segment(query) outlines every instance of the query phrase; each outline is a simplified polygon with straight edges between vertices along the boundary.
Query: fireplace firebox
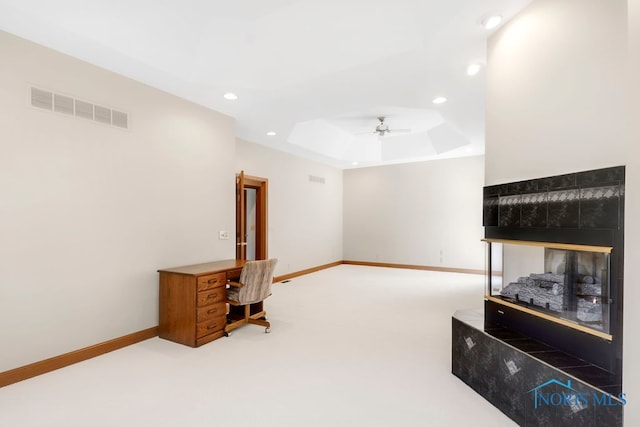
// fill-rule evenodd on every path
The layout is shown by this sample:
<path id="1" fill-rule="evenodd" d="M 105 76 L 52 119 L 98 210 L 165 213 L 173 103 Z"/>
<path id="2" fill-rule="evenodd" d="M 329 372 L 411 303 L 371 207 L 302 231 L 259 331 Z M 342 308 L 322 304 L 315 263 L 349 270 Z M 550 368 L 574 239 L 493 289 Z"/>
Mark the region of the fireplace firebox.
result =
<path id="1" fill-rule="evenodd" d="M 559 325 L 575 329 L 610 341 L 610 317 L 609 266 L 611 247 L 577 245 L 486 239 L 489 258 L 487 300 L 548 320 Z"/>

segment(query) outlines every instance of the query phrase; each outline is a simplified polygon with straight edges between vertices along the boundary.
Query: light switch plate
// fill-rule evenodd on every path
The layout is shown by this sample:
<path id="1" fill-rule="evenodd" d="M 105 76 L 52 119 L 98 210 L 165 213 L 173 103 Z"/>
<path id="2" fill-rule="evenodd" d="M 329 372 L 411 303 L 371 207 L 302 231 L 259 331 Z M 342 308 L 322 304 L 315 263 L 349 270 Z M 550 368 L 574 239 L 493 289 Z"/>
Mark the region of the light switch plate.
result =
<path id="1" fill-rule="evenodd" d="M 227 231 L 219 231 L 219 239 L 222 240 L 228 240 L 229 238 L 229 232 Z"/>

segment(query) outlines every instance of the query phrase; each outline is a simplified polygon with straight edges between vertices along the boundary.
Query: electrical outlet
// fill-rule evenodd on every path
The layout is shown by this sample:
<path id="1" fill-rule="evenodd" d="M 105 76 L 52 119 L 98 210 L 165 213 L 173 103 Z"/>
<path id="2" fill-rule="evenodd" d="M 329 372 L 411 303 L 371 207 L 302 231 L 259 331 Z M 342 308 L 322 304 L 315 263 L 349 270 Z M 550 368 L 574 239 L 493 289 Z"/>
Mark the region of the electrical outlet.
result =
<path id="1" fill-rule="evenodd" d="M 228 240 L 229 238 L 229 232 L 227 231 L 219 231 L 219 239 L 222 240 Z"/>

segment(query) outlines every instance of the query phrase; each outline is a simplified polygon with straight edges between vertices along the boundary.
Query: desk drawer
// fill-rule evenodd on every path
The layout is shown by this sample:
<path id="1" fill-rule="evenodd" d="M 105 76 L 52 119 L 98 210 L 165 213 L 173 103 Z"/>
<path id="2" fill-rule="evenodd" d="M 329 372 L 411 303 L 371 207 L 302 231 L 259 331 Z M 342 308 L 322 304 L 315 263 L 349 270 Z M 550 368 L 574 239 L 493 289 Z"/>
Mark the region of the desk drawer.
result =
<path id="1" fill-rule="evenodd" d="M 223 330 L 226 324 L 226 315 L 223 314 L 222 316 L 215 317 L 206 321 L 198 323 L 196 329 L 196 337 L 199 338 L 212 333 Z"/>
<path id="2" fill-rule="evenodd" d="M 217 273 L 209 275 L 198 277 L 197 282 L 197 290 L 202 291 L 225 285 L 226 283 L 226 276 L 224 272 L 220 272 L 222 273 Z"/>
<path id="3" fill-rule="evenodd" d="M 226 273 L 226 278 L 227 280 L 236 281 L 236 283 L 239 279 L 241 274 L 242 268 L 237 268 L 239 269 L 229 270 Z"/>
<path id="4" fill-rule="evenodd" d="M 226 287 L 218 287 L 212 289 L 200 292 L 197 293 L 197 306 L 202 307 L 210 305 L 219 302 L 224 302 L 226 299 Z"/>
<path id="5" fill-rule="evenodd" d="M 218 316 L 226 315 L 227 310 L 226 307 L 226 303 L 222 302 L 217 303 L 206 306 L 197 309 L 197 322 L 202 322 Z"/>

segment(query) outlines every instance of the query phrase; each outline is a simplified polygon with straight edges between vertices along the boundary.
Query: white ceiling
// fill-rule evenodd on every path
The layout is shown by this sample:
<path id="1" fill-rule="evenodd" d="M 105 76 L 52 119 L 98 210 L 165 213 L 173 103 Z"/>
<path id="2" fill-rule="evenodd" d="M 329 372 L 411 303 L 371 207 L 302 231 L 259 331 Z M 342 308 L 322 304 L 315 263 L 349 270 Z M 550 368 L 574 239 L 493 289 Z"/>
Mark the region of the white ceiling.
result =
<path id="1" fill-rule="evenodd" d="M 0 0 L 0 28 L 224 113 L 237 119 L 237 137 L 342 168 L 372 165 L 482 154 L 484 150 L 484 68 L 474 78 L 466 75 L 466 66 L 472 62 L 485 63 L 487 31 L 479 23 L 488 15 L 499 14 L 508 20 L 532 0 L 513 0 L 226 0 Z M 391 129 L 412 129 L 408 132 L 379 136 L 373 133 L 381 114 Z M 222 98 L 225 92 L 234 92 L 240 98 L 232 102 Z M 445 96 L 449 101 L 437 106 L 431 102 L 435 96 Z M 274 130 L 277 136 L 265 135 Z"/>

